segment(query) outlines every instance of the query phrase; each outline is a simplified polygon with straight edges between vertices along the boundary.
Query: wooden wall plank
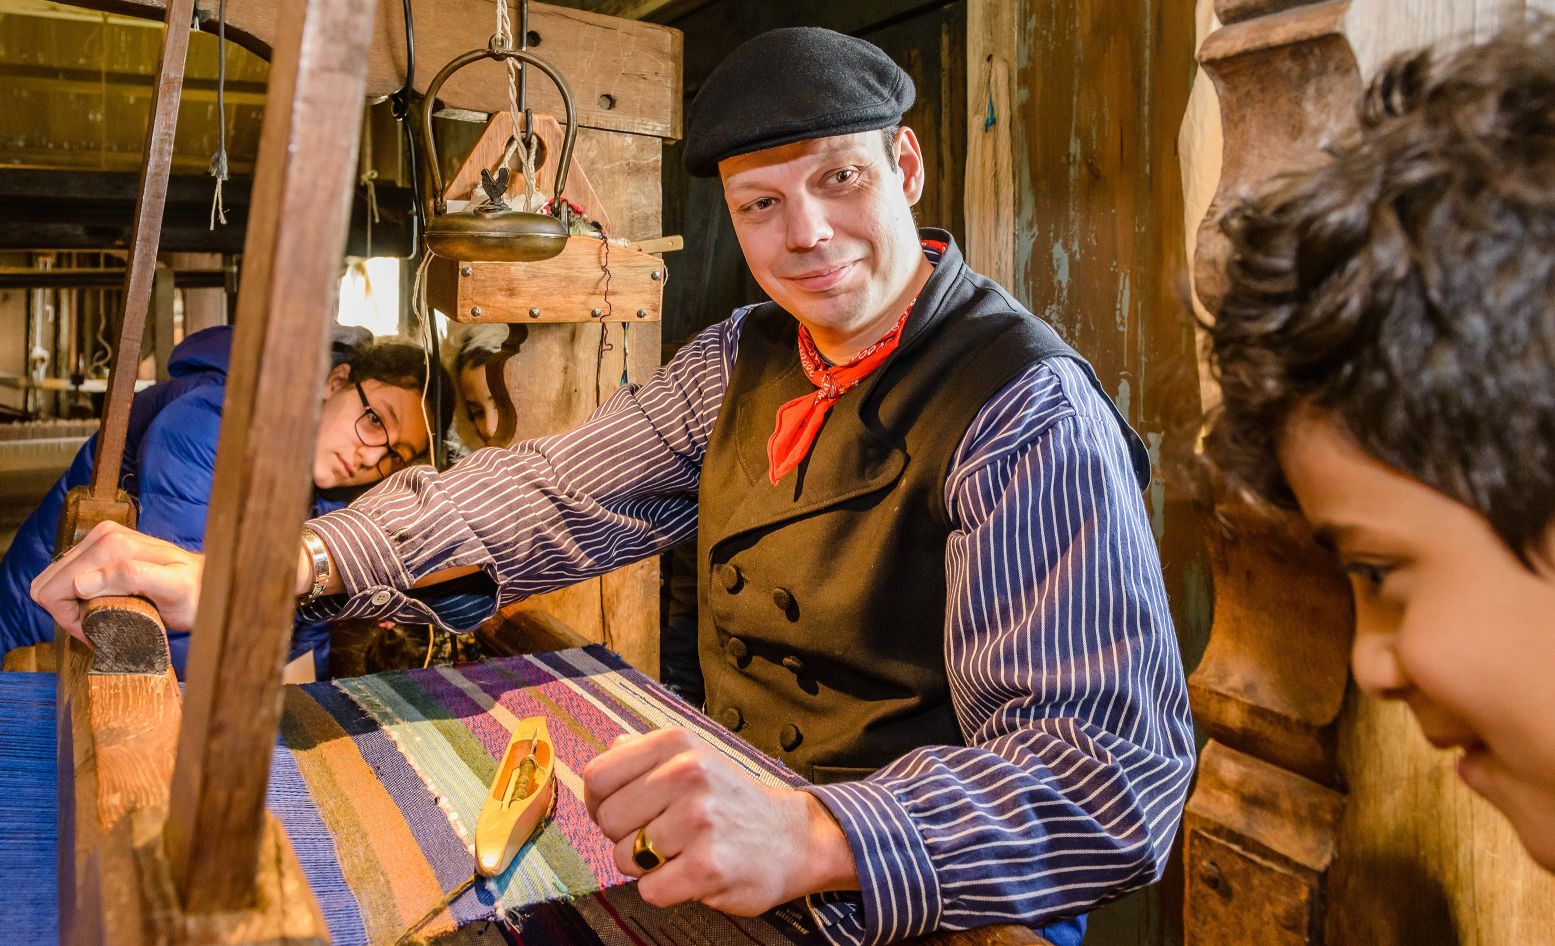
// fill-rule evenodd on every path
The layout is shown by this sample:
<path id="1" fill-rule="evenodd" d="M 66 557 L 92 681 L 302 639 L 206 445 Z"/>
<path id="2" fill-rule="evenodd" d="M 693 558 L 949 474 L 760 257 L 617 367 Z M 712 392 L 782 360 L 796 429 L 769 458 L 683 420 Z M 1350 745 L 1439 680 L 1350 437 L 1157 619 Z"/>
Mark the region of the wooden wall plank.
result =
<path id="1" fill-rule="evenodd" d="M 1022 0 L 1014 15 L 1017 37 L 1013 107 L 1014 273 L 1010 288 L 1019 300 L 1048 321 L 1095 366 L 1099 379 L 1151 451 L 1156 475 L 1144 498 L 1165 571 L 1167 593 L 1184 661 L 1192 666 L 1208 639 L 1210 591 L 1200 521 L 1188 490 L 1169 477 L 1172 457 L 1190 450 L 1199 413 L 1194 338 L 1183 300 L 1182 193 L 1174 143 L 1194 72 L 1193 22 L 1181 0 Z M 1094 912 L 1087 941 L 1110 946 L 1167 942 L 1181 921 L 1181 864 L 1173 859 L 1161 884 Z M 974 129 L 977 105 L 967 115 Z"/>
<path id="2" fill-rule="evenodd" d="M 1003 0 L 968 0 L 966 67 L 966 125 L 967 149 L 964 205 L 967 224 L 962 247 L 969 266 L 1006 287 L 1014 286 L 1015 190 L 1012 167 L 1017 36 L 1015 6 Z"/>
<path id="3" fill-rule="evenodd" d="M 659 321 L 635 321 L 610 324 L 532 324 L 519 354 L 508 360 L 503 369 L 505 382 L 517 412 L 517 440 L 563 432 L 582 422 L 619 387 L 624 367 L 629 380 L 641 384 L 660 364 L 662 335 Z M 545 610 L 588 639 L 605 643 L 638 669 L 656 678 L 659 671 L 659 564 L 651 558 L 582 583 L 520 602 L 512 610 Z M 634 241 L 661 234 L 659 178 L 663 147 L 658 138 L 584 128 L 579 135 L 574 160 L 586 170 L 616 229 L 611 235 Z M 676 255 L 670 254 L 664 264 L 675 279 Z M 601 331 L 609 348 L 602 351 Z"/>

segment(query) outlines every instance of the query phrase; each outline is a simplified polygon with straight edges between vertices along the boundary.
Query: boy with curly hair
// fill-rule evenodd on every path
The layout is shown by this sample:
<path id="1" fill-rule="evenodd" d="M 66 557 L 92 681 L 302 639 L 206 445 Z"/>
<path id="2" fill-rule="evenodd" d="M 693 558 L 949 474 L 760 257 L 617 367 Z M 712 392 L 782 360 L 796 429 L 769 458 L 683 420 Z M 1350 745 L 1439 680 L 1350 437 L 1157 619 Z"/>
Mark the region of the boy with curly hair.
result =
<path id="1" fill-rule="evenodd" d="M 1332 548 L 1352 583 L 1357 621 L 1351 662 L 1357 683 L 1372 696 L 1406 701 L 1433 745 L 1459 750 L 1462 781 L 1503 811 L 1536 861 L 1555 870 L 1555 449 L 1555 30 L 1547 23 L 1448 55 L 1426 52 L 1396 60 L 1375 79 L 1363 105 L 1359 132 L 1322 167 L 1284 180 L 1273 192 L 1242 202 L 1223 222 L 1232 244 L 1229 293 L 1209 334 L 1224 406 L 1208 444 L 1209 455 L 1233 486 L 1258 499 L 1299 508 L 1321 542 Z"/>

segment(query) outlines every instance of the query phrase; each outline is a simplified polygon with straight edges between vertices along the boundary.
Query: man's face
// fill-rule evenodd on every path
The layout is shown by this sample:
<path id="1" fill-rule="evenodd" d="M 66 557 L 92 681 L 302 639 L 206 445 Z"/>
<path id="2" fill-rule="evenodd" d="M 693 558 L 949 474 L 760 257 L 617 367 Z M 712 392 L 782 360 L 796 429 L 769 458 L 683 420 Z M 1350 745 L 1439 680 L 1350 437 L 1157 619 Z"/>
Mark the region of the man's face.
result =
<path id="1" fill-rule="evenodd" d="M 838 361 L 871 344 L 892 325 L 910 301 L 928 272 L 911 212 L 923 189 L 923 161 L 917 140 L 909 128 L 901 128 L 896 140 L 897 167 L 892 167 L 879 131 L 814 139 L 726 159 L 719 164 L 725 197 L 744 256 L 758 283 L 773 300 L 808 326 L 823 354 Z"/>
<path id="2" fill-rule="evenodd" d="M 1362 450 L 1334 421 L 1307 410 L 1293 417 L 1280 441 L 1280 463 L 1306 517 L 1323 541 L 1333 547 L 1351 581 L 1357 615 L 1351 665 L 1358 685 L 1374 697 L 1406 701 L 1432 744 L 1462 751 L 1458 772 L 1465 783 L 1503 811 L 1537 862 L 1555 871 L 1555 574 L 1542 562 L 1529 572 L 1476 511 L 1384 465 Z"/>

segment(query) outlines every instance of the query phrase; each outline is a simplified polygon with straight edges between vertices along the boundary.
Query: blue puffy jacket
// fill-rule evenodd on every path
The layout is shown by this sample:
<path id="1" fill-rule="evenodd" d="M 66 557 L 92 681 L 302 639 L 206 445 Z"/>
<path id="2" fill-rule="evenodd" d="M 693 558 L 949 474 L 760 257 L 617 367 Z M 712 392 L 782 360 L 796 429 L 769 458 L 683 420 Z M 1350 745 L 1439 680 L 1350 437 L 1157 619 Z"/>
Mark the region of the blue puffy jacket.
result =
<path id="1" fill-rule="evenodd" d="M 128 428 L 120 485 L 138 502 L 138 530 L 193 551 L 202 551 L 231 347 L 232 329 L 223 325 L 192 334 L 170 352 L 169 378 L 134 396 Z M 95 434 L 79 451 L 72 464 L 22 526 L 0 565 L 0 651 L 53 640 L 53 619 L 29 597 L 30 582 L 50 563 L 67 490 L 90 482 L 97 441 Z M 294 632 L 291 659 L 312 650 L 320 677 L 327 673 L 328 624 L 298 624 Z M 182 680 L 189 646 L 189 631 L 168 629 L 172 664 Z M 344 505 L 316 496 L 312 514 L 316 516 Z"/>

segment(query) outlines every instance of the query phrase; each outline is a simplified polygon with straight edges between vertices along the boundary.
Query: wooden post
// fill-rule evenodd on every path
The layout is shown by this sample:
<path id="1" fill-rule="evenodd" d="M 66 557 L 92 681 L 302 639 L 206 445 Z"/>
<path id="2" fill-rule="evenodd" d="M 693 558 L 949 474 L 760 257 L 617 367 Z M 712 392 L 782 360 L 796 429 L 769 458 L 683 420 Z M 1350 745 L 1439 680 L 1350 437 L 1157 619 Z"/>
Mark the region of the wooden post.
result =
<path id="1" fill-rule="evenodd" d="M 182 289 L 184 304 L 184 331 L 185 337 L 206 328 L 224 325 L 228 323 L 226 290 L 222 288 Z M 176 253 L 167 255 L 172 268 L 176 272 L 192 270 L 221 270 L 224 264 L 220 253 Z"/>
<path id="2" fill-rule="evenodd" d="M 60 784 L 58 884 L 62 942 L 111 938 L 100 910 L 81 910 L 82 902 L 101 903 L 100 855 L 104 840 L 128 812 L 165 803 L 181 706 L 161 622 L 150 604 L 135 598 L 98 598 L 86 607 L 82 630 L 96 650 L 67 634 L 56 631 L 57 709 L 57 776 Z M 145 323 L 150 303 L 194 0 L 173 0 L 167 5 L 157 79 L 140 176 L 118 334 L 91 484 L 71 490 L 63 510 L 55 548 L 64 552 L 100 521 L 115 521 L 133 528 L 136 510 L 118 484 Z"/>
<path id="3" fill-rule="evenodd" d="M 123 293 L 123 308 L 113 367 L 104 404 L 104 417 L 94 461 L 93 496 L 107 500 L 114 499 L 124 450 L 128 417 L 147 314 L 150 305 L 188 45 L 189 28 L 193 21 L 194 0 L 169 0 L 158 71 L 158 82 L 140 175 L 139 195 L 130 240 L 130 252 Z"/>
<path id="4" fill-rule="evenodd" d="M 1015 117 L 1012 107 L 1017 40 L 1015 16 L 1018 5 L 1007 0 L 967 0 L 967 151 L 964 200 L 966 227 L 965 256 L 968 266 L 1006 287 L 1015 288 L 1015 198 L 1012 133 Z"/>
<path id="5" fill-rule="evenodd" d="M 208 524 L 204 580 L 188 670 L 184 722 L 179 741 L 165 841 L 174 877 L 190 914 L 242 908 L 251 899 L 265 821 L 264 794 L 280 709 L 280 672 L 292 630 L 297 551 L 311 487 L 309 472 L 327 362 L 327 327 L 345 243 L 374 0 L 286 0 L 279 19 L 256 172 L 235 338 Z"/>

